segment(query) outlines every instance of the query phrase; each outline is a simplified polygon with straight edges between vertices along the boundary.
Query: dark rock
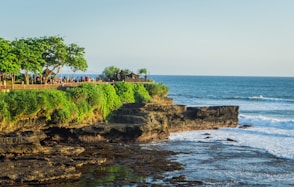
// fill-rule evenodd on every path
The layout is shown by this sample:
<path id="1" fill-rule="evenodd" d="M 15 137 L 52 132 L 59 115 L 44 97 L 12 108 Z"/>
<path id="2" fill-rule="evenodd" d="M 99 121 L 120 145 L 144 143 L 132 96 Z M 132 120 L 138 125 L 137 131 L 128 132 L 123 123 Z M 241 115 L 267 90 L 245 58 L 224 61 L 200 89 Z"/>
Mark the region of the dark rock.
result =
<path id="1" fill-rule="evenodd" d="M 110 123 L 119 124 L 131 124 L 135 126 L 139 125 L 141 130 L 142 130 L 141 135 L 135 137 L 134 142 L 146 141 L 152 141 L 157 140 L 168 137 L 170 132 L 177 132 L 181 131 L 194 130 L 215 129 L 227 127 L 236 127 L 238 124 L 238 106 L 225 106 L 203 107 L 186 107 L 185 105 L 165 104 L 147 103 L 145 104 L 127 104 L 122 107 L 118 110 L 113 112 L 113 117 Z M 122 134 L 118 135 L 126 140 L 127 135 L 123 137 Z M 126 134 L 126 130 L 118 132 L 121 133 Z"/>
<path id="2" fill-rule="evenodd" d="M 236 140 L 229 138 L 227 138 L 226 141 L 233 142 L 238 142 Z"/>
<path id="3" fill-rule="evenodd" d="M 187 182 L 186 176 L 182 175 L 180 176 L 176 176 L 172 178 L 173 181 L 178 182 Z"/>
<path id="4" fill-rule="evenodd" d="M 246 124 L 244 125 L 239 126 L 239 128 L 245 129 L 253 127 L 254 126 Z"/>

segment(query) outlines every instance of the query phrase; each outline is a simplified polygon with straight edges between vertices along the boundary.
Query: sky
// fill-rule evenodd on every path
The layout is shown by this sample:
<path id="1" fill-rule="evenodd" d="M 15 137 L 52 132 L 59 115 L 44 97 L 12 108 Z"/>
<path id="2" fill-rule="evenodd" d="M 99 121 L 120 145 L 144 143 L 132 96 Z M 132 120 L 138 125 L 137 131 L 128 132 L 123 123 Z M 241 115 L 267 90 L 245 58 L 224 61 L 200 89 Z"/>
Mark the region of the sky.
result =
<path id="1" fill-rule="evenodd" d="M 86 73 L 100 74 L 106 66 L 114 66 L 136 72 L 141 68 L 146 68 L 151 75 L 215 75 L 238 76 L 294 76 L 294 0 L 52 0 L 48 1 L 42 0 L 0 0 L 0 37 L 10 40 L 20 38 L 50 36 L 62 36 L 67 44 L 76 43 L 80 46 L 85 48 L 86 52 L 85 57 L 89 66 Z M 64 71 L 68 71 L 65 67 Z"/>

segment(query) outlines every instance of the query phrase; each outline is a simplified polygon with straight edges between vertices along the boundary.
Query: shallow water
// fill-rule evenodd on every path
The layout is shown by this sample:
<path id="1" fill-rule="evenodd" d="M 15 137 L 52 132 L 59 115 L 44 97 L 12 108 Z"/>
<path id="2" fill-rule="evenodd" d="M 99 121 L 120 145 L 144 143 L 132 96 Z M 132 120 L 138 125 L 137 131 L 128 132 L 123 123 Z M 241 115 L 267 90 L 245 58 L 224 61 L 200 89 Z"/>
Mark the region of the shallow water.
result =
<path id="1" fill-rule="evenodd" d="M 229 145 L 222 142 L 203 142 L 180 141 L 174 140 L 176 141 L 169 141 L 157 145 L 163 149 L 175 150 L 181 153 L 170 158 L 173 160 L 183 163 L 185 167 L 183 170 L 164 173 L 165 178 L 171 178 L 174 176 L 186 176 L 187 181 L 193 182 L 194 181 L 200 181 L 202 182 L 201 186 L 294 186 L 294 161 L 276 157 L 261 150 L 249 147 Z"/>

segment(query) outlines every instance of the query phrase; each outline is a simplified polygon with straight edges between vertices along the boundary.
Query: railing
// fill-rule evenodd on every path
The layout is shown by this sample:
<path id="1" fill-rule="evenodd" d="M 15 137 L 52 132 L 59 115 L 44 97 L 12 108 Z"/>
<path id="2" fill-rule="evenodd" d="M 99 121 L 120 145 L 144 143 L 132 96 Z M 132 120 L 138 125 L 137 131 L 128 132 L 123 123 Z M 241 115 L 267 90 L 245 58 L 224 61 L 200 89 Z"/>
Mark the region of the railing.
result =
<path id="1" fill-rule="evenodd" d="M 34 90 L 53 89 L 63 89 L 69 87 L 76 87 L 86 83 L 87 84 L 112 84 L 116 82 L 110 82 L 96 81 L 93 81 L 89 82 L 71 82 L 67 83 L 61 82 L 63 83 L 45 84 L 14 84 L 12 88 L 12 85 L 8 85 L 4 88 L 3 86 L 0 87 L 0 91 L 3 92 L 8 92 L 11 90 Z M 129 82 L 132 83 L 134 83 L 149 84 L 153 82 Z"/>

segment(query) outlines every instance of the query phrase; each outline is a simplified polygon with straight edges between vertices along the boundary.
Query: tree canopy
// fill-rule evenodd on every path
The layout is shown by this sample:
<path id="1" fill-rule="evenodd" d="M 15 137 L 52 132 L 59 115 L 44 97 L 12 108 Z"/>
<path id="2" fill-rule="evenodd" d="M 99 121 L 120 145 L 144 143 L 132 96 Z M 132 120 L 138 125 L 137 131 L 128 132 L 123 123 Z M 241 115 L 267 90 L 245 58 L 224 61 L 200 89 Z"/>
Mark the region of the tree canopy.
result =
<path id="1" fill-rule="evenodd" d="M 118 73 L 122 71 L 125 75 L 127 75 L 131 73 L 132 73 L 132 71 L 128 69 L 121 69 L 115 66 L 108 66 L 110 67 L 106 67 L 103 71 L 101 77 L 102 79 L 107 81 L 116 80 L 117 77 L 116 76 Z M 146 68 L 142 68 L 138 70 L 138 74 L 144 74 L 146 78 L 147 76 L 147 70 Z"/>
<path id="2" fill-rule="evenodd" d="M 113 66 L 108 66 L 110 67 L 106 67 L 102 73 L 102 78 L 106 80 L 111 80 L 115 79 L 115 75 L 120 72 L 120 68 Z"/>
<path id="3" fill-rule="evenodd" d="M 41 72 L 43 67 L 46 63 L 45 59 L 43 58 L 42 57 L 45 50 L 45 49 L 50 46 L 40 39 L 29 38 L 27 39 L 19 39 L 21 40 L 15 39 L 17 40 L 12 41 L 13 49 L 14 47 L 13 51 L 16 57 L 18 62 L 20 65 L 22 70 L 24 71 L 26 84 L 29 84 L 29 72 L 36 73 Z"/>
<path id="4" fill-rule="evenodd" d="M 29 73 L 37 73 L 41 74 L 46 69 L 50 70 L 51 73 L 47 74 L 45 78 L 47 79 L 52 73 L 58 74 L 64 66 L 70 67 L 74 72 L 78 70 L 85 71 L 88 67 L 87 61 L 84 57 L 85 53 L 85 49 L 74 43 L 67 45 L 62 37 L 56 36 L 44 36 L 46 37 L 32 38 L 27 38 L 17 39 L 10 41 L 0 38 L 0 72 L 11 75 L 21 73 L 19 72 L 24 71 L 26 82 L 28 84 L 29 77 Z"/>
<path id="5" fill-rule="evenodd" d="M 3 74 L 11 74 L 13 78 L 12 81 L 13 84 L 14 80 L 14 75 L 16 74 L 20 71 L 21 67 L 18 61 L 16 56 L 13 51 L 13 47 L 10 41 L 0 38 L 0 73 Z"/>

